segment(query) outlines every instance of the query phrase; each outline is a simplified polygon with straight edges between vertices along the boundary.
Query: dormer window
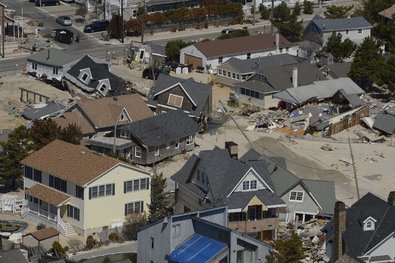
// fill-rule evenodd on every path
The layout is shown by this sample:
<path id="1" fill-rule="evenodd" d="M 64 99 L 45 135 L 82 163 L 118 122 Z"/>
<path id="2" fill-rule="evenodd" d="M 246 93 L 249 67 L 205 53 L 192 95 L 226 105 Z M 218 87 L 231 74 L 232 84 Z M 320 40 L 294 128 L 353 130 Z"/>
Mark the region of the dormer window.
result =
<path id="1" fill-rule="evenodd" d="M 89 76 L 86 72 L 84 72 L 81 77 L 80 79 L 84 82 L 86 82 L 86 81 Z"/>
<path id="2" fill-rule="evenodd" d="M 169 94 L 168 101 L 167 105 L 174 106 L 180 108 L 182 107 L 183 99 L 183 98 L 184 97 L 173 94 Z"/>
<path id="3" fill-rule="evenodd" d="M 378 221 L 376 220 L 372 217 L 369 217 L 363 221 L 363 230 L 366 231 L 371 231 L 375 230 L 375 223 Z"/>

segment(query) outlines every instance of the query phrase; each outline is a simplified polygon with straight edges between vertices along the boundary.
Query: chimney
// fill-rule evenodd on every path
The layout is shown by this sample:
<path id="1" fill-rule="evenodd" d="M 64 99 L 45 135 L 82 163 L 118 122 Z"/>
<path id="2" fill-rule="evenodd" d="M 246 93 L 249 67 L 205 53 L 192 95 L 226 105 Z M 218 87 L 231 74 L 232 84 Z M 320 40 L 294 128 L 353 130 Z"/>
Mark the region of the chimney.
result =
<path id="1" fill-rule="evenodd" d="M 51 59 L 50 58 L 50 50 L 48 47 L 47 52 L 47 60 Z"/>
<path id="2" fill-rule="evenodd" d="M 337 261 L 344 253 L 343 248 L 343 235 L 346 229 L 346 210 L 345 205 L 342 201 L 337 201 L 335 204 L 334 219 L 334 224 L 333 247 L 333 262 Z"/>
<path id="3" fill-rule="evenodd" d="M 276 51 L 279 51 L 280 47 L 279 38 L 279 33 L 276 33 L 275 35 L 275 39 Z"/>
<path id="4" fill-rule="evenodd" d="M 234 143 L 236 142 L 231 141 L 227 141 L 226 143 L 225 141 L 225 147 L 228 151 L 231 158 L 238 158 L 238 144 Z"/>
<path id="5" fill-rule="evenodd" d="M 388 204 L 395 207 L 395 191 L 391 191 L 388 196 Z"/>
<path id="6" fill-rule="evenodd" d="M 298 85 L 298 68 L 295 66 L 292 71 L 292 82 L 293 88 L 296 88 Z"/>

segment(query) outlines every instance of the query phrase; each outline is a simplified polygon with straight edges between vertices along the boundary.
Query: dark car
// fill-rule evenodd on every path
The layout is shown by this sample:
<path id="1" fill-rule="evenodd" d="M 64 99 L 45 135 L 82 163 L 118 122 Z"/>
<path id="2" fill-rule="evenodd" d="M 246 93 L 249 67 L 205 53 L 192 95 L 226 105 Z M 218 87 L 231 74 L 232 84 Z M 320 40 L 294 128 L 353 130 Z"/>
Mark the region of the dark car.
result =
<path id="1" fill-rule="evenodd" d="M 60 5 L 60 4 L 59 0 L 35 0 L 35 5 L 37 6 L 41 6 L 43 7 L 53 5 Z"/>
<path id="2" fill-rule="evenodd" d="M 237 30 L 233 29 L 234 28 L 228 28 L 223 30 L 222 29 L 221 34 L 229 34 Z"/>
<path id="3" fill-rule="evenodd" d="M 157 79 L 160 73 L 167 74 L 169 74 L 169 71 L 165 69 L 156 68 L 148 67 L 150 68 L 146 68 L 143 72 L 142 77 L 146 79 L 153 79 L 153 73 L 155 77 L 155 81 Z"/>
<path id="4" fill-rule="evenodd" d="M 94 21 L 89 24 L 85 26 L 83 32 L 88 33 L 90 33 L 102 31 L 108 30 L 107 29 L 109 22 L 110 21 L 104 20 L 97 20 L 99 21 Z"/>
<path id="5" fill-rule="evenodd" d="M 72 31 L 65 29 L 54 29 L 56 30 L 52 30 L 51 35 L 53 35 L 54 39 L 61 43 L 70 44 L 73 42 L 74 38 L 74 34 Z"/>

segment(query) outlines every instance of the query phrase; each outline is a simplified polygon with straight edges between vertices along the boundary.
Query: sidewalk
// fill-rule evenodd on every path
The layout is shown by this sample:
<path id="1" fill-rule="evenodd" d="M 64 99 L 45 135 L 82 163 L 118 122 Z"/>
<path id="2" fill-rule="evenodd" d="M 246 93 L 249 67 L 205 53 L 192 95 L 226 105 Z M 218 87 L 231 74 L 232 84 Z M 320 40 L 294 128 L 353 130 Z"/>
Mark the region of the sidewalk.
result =
<path id="1" fill-rule="evenodd" d="M 121 244 L 117 243 L 112 243 L 107 247 L 102 247 L 88 251 L 85 251 L 79 252 L 75 255 L 70 256 L 70 259 L 77 262 L 83 259 L 88 259 L 103 256 L 115 254 L 128 253 L 137 253 L 137 241 L 128 241 L 126 242 Z"/>

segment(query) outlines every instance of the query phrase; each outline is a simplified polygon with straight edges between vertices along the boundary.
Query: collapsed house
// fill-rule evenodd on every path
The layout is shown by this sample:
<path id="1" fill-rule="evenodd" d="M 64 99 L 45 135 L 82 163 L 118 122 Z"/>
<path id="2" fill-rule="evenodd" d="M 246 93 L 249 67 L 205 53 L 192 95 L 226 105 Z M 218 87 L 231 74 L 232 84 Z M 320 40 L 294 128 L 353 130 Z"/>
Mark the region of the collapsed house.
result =
<path id="1" fill-rule="evenodd" d="M 361 119 L 369 115 L 369 109 L 364 101 L 362 100 L 363 90 L 349 78 L 341 78 L 334 80 L 317 81 L 310 85 L 295 88 L 291 88 L 273 95 L 273 97 L 280 99 L 282 102 L 282 106 L 286 108 L 290 113 L 287 123 L 293 129 L 304 129 L 307 133 L 322 132 L 326 137 L 348 128 L 361 123 Z"/>
<path id="2" fill-rule="evenodd" d="M 376 115 L 375 118 L 373 125 L 373 128 L 379 131 L 383 134 L 388 135 L 393 135 L 395 131 L 395 106 L 394 106 L 387 109 L 384 109 L 384 111 Z"/>

